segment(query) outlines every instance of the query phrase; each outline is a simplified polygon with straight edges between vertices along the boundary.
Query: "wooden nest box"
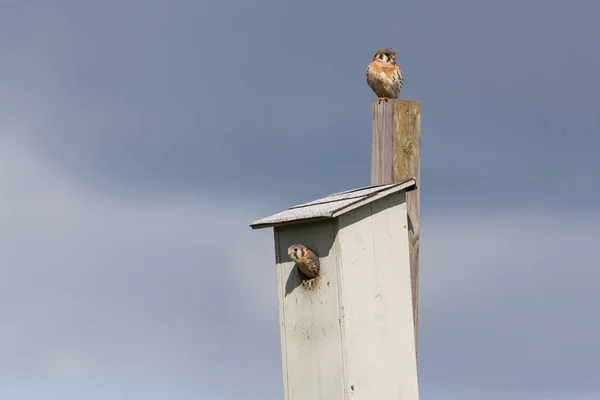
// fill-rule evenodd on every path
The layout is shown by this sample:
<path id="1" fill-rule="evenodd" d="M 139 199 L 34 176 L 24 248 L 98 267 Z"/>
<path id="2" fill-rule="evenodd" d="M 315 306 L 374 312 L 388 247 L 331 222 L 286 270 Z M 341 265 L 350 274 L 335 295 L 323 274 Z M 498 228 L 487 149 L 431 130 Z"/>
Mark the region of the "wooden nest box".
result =
<path id="1" fill-rule="evenodd" d="M 273 226 L 277 269 L 281 343 L 285 400 L 348 399 L 388 400 L 418 400 L 417 370 L 411 289 L 406 192 L 416 188 L 416 180 L 412 178 L 397 183 L 362 188 L 334 194 L 318 200 L 299 205 L 251 224 L 253 230 Z M 312 289 L 302 285 L 302 276 L 286 251 L 292 244 L 301 244 L 311 249 L 320 257 L 320 272 Z"/>

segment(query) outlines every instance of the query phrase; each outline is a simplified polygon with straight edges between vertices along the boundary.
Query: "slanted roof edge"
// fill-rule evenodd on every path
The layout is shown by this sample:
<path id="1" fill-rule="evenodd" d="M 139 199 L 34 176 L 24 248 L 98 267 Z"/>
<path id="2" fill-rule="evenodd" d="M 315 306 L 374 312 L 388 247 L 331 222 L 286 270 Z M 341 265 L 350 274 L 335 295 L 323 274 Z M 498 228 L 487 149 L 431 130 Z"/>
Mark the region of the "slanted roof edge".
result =
<path id="1" fill-rule="evenodd" d="M 300 219 L 288 221 L 273 223 L 267 223 L 251 224 L 250 227 L 255 230 L 272 227 L 276 227 L 295 224 L 305 223 L 311 221 L 317 221 L 330 220 L 332 219 L 331 215 L 327 216 L 324 216 Z"/>
<path id="2" fill-rule="evenodd" d="M 365 198 L 354 203 L 346 206 L 336 211 L 332 214 L 331 218 L 335 218 L 348 212 L 367 204 L 385 197 L 396 192 L 397 192 L 411 188 L 416 185 L 416 180 L 413 178 L 407 180 L 396 186 L 390 188 L 386 190 L 369 195 Z"/>
<path id="3" fill-rule="evenodd" d="M 397 185 L 385 190 L 367 195 L 363 198 L 357 198 L 357 201 L 347 205 L 337 210 L 327 213 L 327 215 L 317 217 L 300 219 L 296 220 L 279 222 L 273 222 L 254 224 L 250 224 L 250 226 L 253 230 L 266 228 L 307 222 L 310 221 L 323 220 L 335 218 L 354 209 L 387 196 L 396 192 L 404 190 L 408 191 L 416 188 L 417 183 L 415 178 L 410 178 L 406 180 L 398 183 Z M 380 187 L 384 185 L 376 185 Z"/>

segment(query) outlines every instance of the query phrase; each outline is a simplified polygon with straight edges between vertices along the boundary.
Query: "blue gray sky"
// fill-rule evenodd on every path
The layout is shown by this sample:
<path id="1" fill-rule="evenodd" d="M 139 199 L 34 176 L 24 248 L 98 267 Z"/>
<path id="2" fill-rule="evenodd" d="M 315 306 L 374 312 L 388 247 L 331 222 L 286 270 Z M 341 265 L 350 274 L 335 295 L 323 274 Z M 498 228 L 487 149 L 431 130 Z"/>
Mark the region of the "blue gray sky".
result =
<path id="1" fill-rule="evenodd" d="M 600 397 L 600 338 L 597 244 L 600 238 L 598 134 L 600 130 L 598 23 L 599 3 L 589 0 L 425 1 L 416 2 L 368 1 L 186 1 L 182 0 L 74 1 L 0 0 L 0 353 L 0 397 L 14 399 L 279 399 L 283 397 L 273 244 L 270 230 L 250 231 L 249 222 L 301 202 L 369 184 L 371 101 L 375 96 L 365 82 L 364 69 L 378 48 L 393 47 L 406 77 L 402 96 L 422 102 L 421 306 L 419 372 L 422 400 L 486 399 L 585 400 Z"/>

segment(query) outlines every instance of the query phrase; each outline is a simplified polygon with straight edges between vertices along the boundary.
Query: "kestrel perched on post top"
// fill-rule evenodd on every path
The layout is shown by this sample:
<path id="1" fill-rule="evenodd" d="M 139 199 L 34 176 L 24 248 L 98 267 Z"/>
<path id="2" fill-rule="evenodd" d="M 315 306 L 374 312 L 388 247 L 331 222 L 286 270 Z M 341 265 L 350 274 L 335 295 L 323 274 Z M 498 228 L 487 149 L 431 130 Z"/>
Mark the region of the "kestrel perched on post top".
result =
<path id="1" fill-rule="evenodd" d="M 320 271 L 320 262 L 319 258 L 315 253 L 315 252 L 300 244 L 294 244 L 288 248 L 288 256 L 295 262 L 299 269 L 308 279 L 303 279 L 303 284 L 305 287 L 312 288 L 314 282 Z"/>
<path id="2" fill-rule="evenodd" d="M 377 51 L 372 61 L 368 66 L 366 73 L 368 83 L 378 97 L 380 103 L 382 100 L 386 101 L 390 98 L 394 99 L 398 98 L 403 84 L 403 73 L 396 63 L 396 52 L 390 48 L 385 48 Z"/>

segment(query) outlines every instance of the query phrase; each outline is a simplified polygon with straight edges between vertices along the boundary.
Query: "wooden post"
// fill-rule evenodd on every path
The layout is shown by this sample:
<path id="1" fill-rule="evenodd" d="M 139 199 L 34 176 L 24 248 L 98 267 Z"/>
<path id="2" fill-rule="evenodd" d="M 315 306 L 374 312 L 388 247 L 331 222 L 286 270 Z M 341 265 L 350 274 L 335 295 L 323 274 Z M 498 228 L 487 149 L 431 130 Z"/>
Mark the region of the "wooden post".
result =
<path id="1" fill-rule="evenodd" d="M 417 354 L 418 338 L 418 299 L 419 277 L 419 228 L 420 206 L 420 144 L 421 114 L 420 102 L 416 100 L 391 99 L 386 102 L 374 100 L 372 107 L 372 146 L 371 169 L 371 185 L 389 184 L 413 177 L 417 180 L 417 188 L 407 193 L 407 208 L 409 232 L 409 244 L 414 331 L 415 337 L 415 350 Z"/>

